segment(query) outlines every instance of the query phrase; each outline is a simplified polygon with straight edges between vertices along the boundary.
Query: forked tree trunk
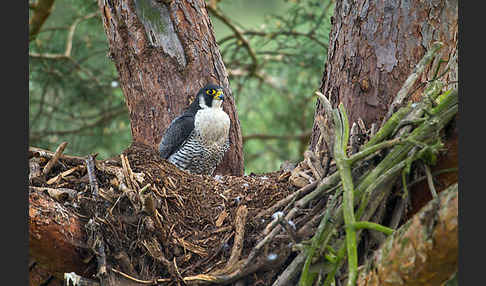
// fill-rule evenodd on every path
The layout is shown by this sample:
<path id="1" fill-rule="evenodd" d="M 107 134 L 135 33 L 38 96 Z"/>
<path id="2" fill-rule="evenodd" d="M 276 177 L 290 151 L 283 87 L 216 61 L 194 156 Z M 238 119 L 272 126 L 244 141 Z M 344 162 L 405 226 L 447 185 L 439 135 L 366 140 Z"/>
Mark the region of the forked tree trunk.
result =
<path id="1" fill-rule="evenodd" d="M 110 48 L 110 56 L 114 61 L 120 77 L 120 83 L 130 115 L 132 137 L 134 141 L 157 147 L 164 131 L 172 119 L 190 104 L 198 90 L 209 82 L 217 83 L 223 87 L 228 99 L 224 105 L 224 110 L 229 114 L 231 121 L 230 137 L 231 147 L 215 173 L 239 176 L 243 174 L 242 137 L 234 100 L 230 90 L 227 74 L 214 35 L 212 25 L 203 0 L 186 1 L 182 0 L 165 1 L 145 0 L 115 1 L 99 0 L 98 3 L 102 13 L 103 22 Z"/>

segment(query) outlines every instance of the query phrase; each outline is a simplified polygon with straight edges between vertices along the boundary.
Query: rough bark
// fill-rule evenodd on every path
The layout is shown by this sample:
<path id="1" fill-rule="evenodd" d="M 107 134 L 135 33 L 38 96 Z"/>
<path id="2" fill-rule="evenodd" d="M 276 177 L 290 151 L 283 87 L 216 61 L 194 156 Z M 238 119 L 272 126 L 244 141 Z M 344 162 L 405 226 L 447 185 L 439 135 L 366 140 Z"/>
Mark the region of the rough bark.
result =
<path id="1" fill-rule="evenodd" d="M 120 77 L 120 83 L 130 115 L 131 131 L 134 141 L 157 147 L 168 124 L 184 109 L 190 104 L 198 90 L 210 81 L 222 86 L 227 97 L 223 107 L 230 117 L 231 121 L 230 137 L 231 147 L 215 173 L 227 175 L 243 175 L 242 139 L 238 117 L 235 107 L 235 102 L 230 89 L 226 70 L 216 43 L 211 21 L 209 17 L 203 0 L 188 1 L 182 0 L 165 1 L 145 0 L 121 1 L 98 1 L 110 49 L 110 56 L 114 61 Z"/>
<path id="2" fill-rule="evenodd" d="M 372 1 L 364 0 L 354 1 L 343 0 L 337 1 L 333 18 L 333 25 L 330 36 L 327 60 L 319 91 L 326 96 L 334 107 L 343 102 L 351 125 L 361 117 L 368 128 L 374 123 L 379 125 L 387 112 L 392 101 L 415 66 L 436 40 L 444 44 L 437 58 L 427 67 L 422 76 L 413 87 L 408 101 L 419 101 L 426 81 L 432 79 L 437 67 L 439 67 L 437 74 L 441 75 L 448 65 L 449 69 L 441 79 L 447 89 L 457 87 L 458 73 L 457 49 L 458 21 L 458 0 L 406 0 Z M 458 166 L 457 148 L 458 128 L 453 128 L 446 138 L 447 153 L 441 155 L 436 165 L 432 167 L 432 172 Z M 410 190 L 412 202 L 408 217 L 412 216 L 431 199 L 427 183 L 416 186 Z M 458 171 L 441 175 L 437 182 L 439 192 L 458 180 Z M 324 146 L 318 145 L 320 130 L 316 120 L 314 124 L 309 148 L 317 153 Z M 323 106 L 319 100 L 315 114 L 315 119 L 325 114 Z"/>
<path id="3" fill-rule="evenodd" d="M 375 254 L 371 264 L 365 266 L 358 281 L 358 285 L 363 286 L 381 285 L 379 286 L 407 285 L 411 286 L 440 285 L 449 279 L 453 273 L 457 271 L 458 261 L 458 188 L 456 183 L 440 194 L 438 198 L 431 201 L 406 224 L 389 237 Z"/>
<path id="4" fill-rule="evenodd" d="M 445 44 L 441 51 L 441 60 L 454 62 L 449 73 L 443 78 L 444 82 L 457 81 L 457 41 L 458 23 L 457 0 L 410 0 L 370 1 L 366 0 L 354 1 L 342 0 L 336 3 L 326 65 L 319 91 L 327 96 L 335 107 L 342 101 L 347 111 L 350 123 L 351 124 L 361 117 L 368 128 L 373 123 L 379 123 L 386 113 L 389 105 L 415 66 L 435 40 Z M 315 121 L 311 141 L 311 148 L 315 150 L 320 132 Z M 417 90 L 410 99 L 418 100 L 422 90 L 416 83 Z M 423 81 L 430 79 L 433 72 L 430 67 L 424 73 Z M 323 106 L 319 101 L 316 111 L 316 116 L 324 114 Z M 442 63 L 439 74 L 444 70 L 446 64 Z M 435 62 L 430 66 L 435 67 L 439 62 Z"/>

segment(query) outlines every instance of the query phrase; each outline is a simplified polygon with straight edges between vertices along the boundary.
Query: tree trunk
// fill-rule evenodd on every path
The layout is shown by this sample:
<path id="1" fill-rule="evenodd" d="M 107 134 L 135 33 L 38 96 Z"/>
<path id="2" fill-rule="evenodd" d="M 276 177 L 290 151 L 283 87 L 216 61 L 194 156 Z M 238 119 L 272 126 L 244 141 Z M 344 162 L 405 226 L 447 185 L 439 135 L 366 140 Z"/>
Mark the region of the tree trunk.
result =
<path id="1" fill-rule="evenodd" d="M 409 0 L 369 1 L 365 0 L 355 1 L 342 0 L 336 2 L 326 64 L 319 91 L 326 96 L 335 108 L 341 101 L 346 109 L 351 127 L 360 117 L 368 128 L 374 123 L 379 126 L 394 98 L 415 66 L 436 40 L 445 44 L 440 51 L 440 59 L 436 58 L 425 70 L 422 77 L 418 79 L 409 95 L 409 101 L 419 101 L 426 81 L 433 79 L 434 74 L 440 75 L 449 67 L 441 79 L 446 89 L 457 87 L 458 74 L 457 47 L 458 23 L 458 0 Z M 457 148 L 458 132 L 454 126 L 447 134 L 446 141 L 448 152 L 440 156 L 437 165 L 431 168 L 432 172 L 458 166 Z M 411 211 L 408 216 L 413 215 L 432 198 L 427 183 L 422 183 L 411 190 Z M 440 191 L 458 180 L 458 171 L 439 175 L 436 182 Z M 317 153 L 324 146 L 317 145 L 320 134 L 319 126 L 315 120 L 309 148 Z M 322 105 L 319 100 L 314 117 L 317 118 L 325 113 Z"/>
<path id="2" fill-rule="evenodd" d="M 209 82 L 216 83 L 223 87 L 228 99 L 222 108 L 229 114 L 231 121 L 230 137 L 231 147 L 224 157 L 216 172 L 221 174 L 242 176 L 243 172 L 242 137 L 234 100 L 230 89 L 226 70 L 216 43 L 211 22 L 203 0 L 187 1 L 182 0 L 164 1 L 145 0 L 123 1 L 99 1 L 97 1 L 102 12 L 103 22 L 110 48 L 110 57 L 114 61 L 120 77 L 120 83 L 130 115 L 131 129 L 133 141 L 157 147 L 168 124 L 190 104 L 198 90 Z"/>
<path id="3" fill-rule="evenodd" d="M 365 0 L 355 1 L 343 0 L 336 3 L 328 52 L 327 63 L 319 90 L 336 106 L 341 102 L 344 104 L 351 124 L 361 118 L 368 127 L 373 123 L 379 123 L 386 113 L 391 102 L 415 66 L 435 41 L 442 41 L 445 45 L 441 50 L 441 59 L 447 62 L 454 61 L 449 71 L 442 80 L 448 82 L 457 81 L 457 39 L 458 25 L 457 0 L 428 0 L 424 1 L 412 0 L 369 1 Z M 315 121 L 311 141 L 311 149 L 315 150 L 320 131 Z M 418 100 L 423 88 L 418 88 L 411 99 Z M 319 101 L 316 111 L 316 116 L 325 113 Z M 421 81 L 429 80 L 433 71 L 425 70 L 424 75 L 429 75 Z M 443 71 L 446 65 L 442 64 L 438 74 Z M 432 66 L 440 64 L 436 61 Z"/>

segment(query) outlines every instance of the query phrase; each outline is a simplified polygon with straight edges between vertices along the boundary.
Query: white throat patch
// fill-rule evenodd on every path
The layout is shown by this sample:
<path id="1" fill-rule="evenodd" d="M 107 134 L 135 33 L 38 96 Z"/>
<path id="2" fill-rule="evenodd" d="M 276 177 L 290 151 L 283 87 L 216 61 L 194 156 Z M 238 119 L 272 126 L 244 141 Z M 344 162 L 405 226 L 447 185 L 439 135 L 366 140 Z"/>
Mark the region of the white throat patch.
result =
<path id="1" fill-rule="evenodd" d="M 195 129 L 199 131 L 201 137 L 206 143 L 213 144 L 224 144 L 227 139 L 229 134 L 230 120 L 228 115 L 222 110 L 221 105 L 222 101 L 218 100 L 213 101 L 213 106 L 209 107 L 205 104 L 203 99 L 201 97 L 200 104 L 202 109 L 197 112 L 195 116 Z"/>
<path id="2" fill-rule="evenodd" d="M 205 97 L 201 95 L 200 97 L 199 95 L 199 107 L 200 105 L 201 109 L 206 109 L 211 107 L 208 106 L 206 104 L 204 98 Z M 221 108 L 222 106 L 223 101 L 221 100 L 213 99 L 212 103 L 212 107 L 211 108 Z"/>

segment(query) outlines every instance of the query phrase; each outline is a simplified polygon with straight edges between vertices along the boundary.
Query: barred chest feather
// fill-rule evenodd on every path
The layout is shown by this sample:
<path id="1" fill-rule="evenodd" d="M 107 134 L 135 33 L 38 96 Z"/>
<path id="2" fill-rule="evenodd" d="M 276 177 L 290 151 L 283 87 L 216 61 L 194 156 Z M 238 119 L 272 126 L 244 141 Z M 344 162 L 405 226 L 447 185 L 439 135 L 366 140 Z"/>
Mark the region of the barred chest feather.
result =
<path id="1" fill-rule="evenodd" d="M 194 130 L 181 148 L 175 153 L 169 157 L 169 161 L 180 168 L 196 174 L 212 174 L 222 159 L 225 153 L 229 148 L 229 134 L 230 120 L 228 115 L 220 108 L 206 108 L 200 110 L 196 113 Z"/>

